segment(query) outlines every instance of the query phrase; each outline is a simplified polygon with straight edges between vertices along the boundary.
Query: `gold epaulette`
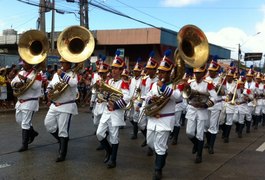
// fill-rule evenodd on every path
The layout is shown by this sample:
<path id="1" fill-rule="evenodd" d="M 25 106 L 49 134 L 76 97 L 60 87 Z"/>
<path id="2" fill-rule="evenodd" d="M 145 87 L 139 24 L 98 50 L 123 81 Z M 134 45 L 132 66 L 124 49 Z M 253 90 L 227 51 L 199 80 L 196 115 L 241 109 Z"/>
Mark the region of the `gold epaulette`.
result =
<path id="1" fill-rule="evenodd" d="M 202 81 L 212 84 L 214 82 L 211 80 L 202 79 L 204 80 Z"/>
<path id="2" fill-rule="evenodd" d="M 188 80 L 188 83 L 194 82 L 196 79 L 194 78 L 192 78 Z"/>

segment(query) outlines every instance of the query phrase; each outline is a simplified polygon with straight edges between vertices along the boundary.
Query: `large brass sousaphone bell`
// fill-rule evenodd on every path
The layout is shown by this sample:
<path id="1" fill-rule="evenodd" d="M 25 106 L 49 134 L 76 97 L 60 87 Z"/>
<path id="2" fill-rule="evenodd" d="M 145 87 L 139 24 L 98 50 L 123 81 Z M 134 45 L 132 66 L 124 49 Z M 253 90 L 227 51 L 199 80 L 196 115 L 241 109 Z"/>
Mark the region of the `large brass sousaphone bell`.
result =
<path id="1" fill-rule="evenodd" d="M 177 35 L 179 53 L 180 57 L 185 61 L 185 63 L 194 68 L 196 68 L 200 67 L 206 63 L 208 59 L 209 53 L 209 46 L 207 38 L 201 29 L 200 30 L 197 26 L 191 25 L 187 25 L 183 27 L 182 27 L 178 33 L 178 37 Z"/>
<path id="2" fill-rule="evenodd" d="M 25 61 L 29 64 L 33 64 L 35 65 L 40 63 L 46 59 L 49 48 L 49 43 L 48 39 L 45 34 L 45 33 L 42 32 L 37 30 L 29 30 L 22 34 L 19 40 L 18 49 L 19 54 L 24 61 Z"/>
<path id="3" fill-rule="evenodd" d="M 173 77 L 173 83 L 176 84 L 184 83 L 183 76 L 185 73 L 185 63 L 190 66 L 194 68 L 201 67 L 207 62 L 209 54 L 209 48 L 208 41 L 204 33 L 197 27 L 193 25 L 187 25 L 182 27 L 178 33 L 177 39 L 178 41 L 178 47 L 174 54 L 174 58 L 176 66 L 175 67 L 175 71 Z M 144 109 L 144 113 L 148 116 L 154 116 L 166 105 L 170 98 L 166 96 L 159 96 L 158 100 L 153 103 L 146 105 Z M 184 88 L 183 94 L 191 94 L 192 89 L 188 86 Z"/>
<path id="4" fill-rule="evenodd" d="M 59 36 L 57 40 L 57 48 L 60 55 L 67 61 L 74 63 L 78 63 L 82 62 L 86 60 L 90 57 L 94 50 L 95 44 L 94 38 L 92 34 L 89 30 L 84 27 L 80 26 L 71 26 L 67 28 L 59 35 Z"/>

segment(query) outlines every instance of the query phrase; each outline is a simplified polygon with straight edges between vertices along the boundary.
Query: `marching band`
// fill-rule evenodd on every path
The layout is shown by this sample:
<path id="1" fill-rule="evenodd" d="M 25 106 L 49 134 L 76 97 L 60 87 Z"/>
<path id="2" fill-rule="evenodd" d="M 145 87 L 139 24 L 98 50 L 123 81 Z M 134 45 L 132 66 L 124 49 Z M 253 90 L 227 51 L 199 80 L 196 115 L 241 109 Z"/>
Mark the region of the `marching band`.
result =
<path id="1" fill-rule="evenodd" d="M 200 64 L 192 66 L 193 70 L 182 75 L 178 81 L 172 77 L 173 72 L 180 73 L 174 61 L 170 59 L 170 51 L 166 51 L 160 63 L 153 57 L 155 53 L 151 52 L 144 68 L 139 59 L 133 67 L 133 77 L 129 73 L 124 60 L 117 51 L 110 65 L 101 60 L 97 61 L 97 71 L 92 76 L 92 93 L 90 106 L 92 110 L 94 124 L 97 128 L 96 136 L 101 146 L 105 151 L 104 163 L 110 168 L 116 168 L 119 145 L 119 132 L 121 127 L 126 125 L 125 118 L 129 119 L 132 124 L 133 130 L 131 139 L 137 139 L 139 129 L 146 138 L 141 147 L 148 146 L 148 155 L 155 154 L 154 179 L 161 179 L 168 154 L 168 140 L 172 137 L 172 145 L 176 145 L 181 125 L 181 118 L 185 111 L 187 136 L 193 144 L 192 154 L 196 154 L 195 163 L 202 163 L 202 148 L 207 148 L 209 154 L 214 154 L 214 146 L 219 130 L 222 130 L 222 136 L 224 143 L 228 143 L 232 126 L 234 123 L 239 138 L 243 137 L 243 129 L 246 124 L 246 133 L 250 133 L 251 124 L 257 130 L 260 122 L 265 127 L 265 76 L 259 72 L 255 72 L 252 67 L 245 72 L 237 68 L 232 63 L 224 72 L 215 57 L 208 65 L 207 59 L 200 60 Z M 47 131 L 55 137 L 59 144 L 59 154 L 56 162 L 64 161 L 66 157 L 68 144 L 70 123 L 73 115 L 78 115 L 76 100 L 78 96 L 77 86 L 79 65 L 92 54 L 77 60 L 73 57 L 65 55 L 61 49 L 60 67 L 54 75 L 47 88 L 47 92 L 49 100 L 49 110 L 44 121 Z M 17 75 L 11 83 L 18 100 L 16 106 L 16 121 L 20 124 L 22 131 L 22 147 L 17 151 L 21 152 L 28 150 L 28 144 L 32 143 L 39 133 L 34 130 L 32 120 L 34 112 L 38 111 L 42 79 L 40 72 L 36 68 L 34 63 L 27 56 L 22 58 L 23 69 Z M 107 77 L 109 72 L 111 77 Z"/>

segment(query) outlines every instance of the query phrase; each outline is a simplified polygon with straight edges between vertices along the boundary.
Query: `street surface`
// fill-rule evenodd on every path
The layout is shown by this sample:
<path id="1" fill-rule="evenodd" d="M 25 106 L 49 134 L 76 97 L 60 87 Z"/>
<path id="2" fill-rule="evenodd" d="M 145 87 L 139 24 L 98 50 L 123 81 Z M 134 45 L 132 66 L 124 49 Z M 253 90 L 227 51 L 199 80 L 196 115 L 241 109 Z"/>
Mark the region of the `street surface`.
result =
<path id="1" fill-rule="evenodd" d="M 104 156 L 104 151 L 96 151 L 96 148 L 99 144 L 94 134 L 95 130 L 91 116 L 85 108 L 81 108 L 78 115 L 73 118 L 70 129 L 70 139 L 66 161 L 58 163 L 55 162 L 58 152 L 58 144 L 55 140 L 46 130 L 43 122 L 48 109 L 43 109 L 35 114 L 33 122 L 34 128 L 39 132 L 39 136 L 29 146 L 29 150 L 21 153 L 17 152 L 21 145 L 21 130 L 19 126 L 15 121 L 15 111 L 6 112 L 0 111 L 0 125 L 1 129 L 0 134 L 1 139 L 0 158 L 0 180 L 29 180 L 33 179 L 40 180 L 76 179 L 93 180 L 151 180 L 154 167 L 154 157 L 146 157 L 147 147 L 140 147 L 143 141 L 143 136 L 139 132 L 137 140 L 130 140 L 132 129 L 131 123 L 127 122 L 127 126 L 120 130 L 120 144 L 118 152 L 116 169 L 107 169 L 103 162 Z M 265 127 L 260 126 L 258 130 L 251 129 L 251 134 L 246 134 L 244 128 L 243 138 L 239 139 L 235 133 L 234 128 L 231 131 L 231 136 L 229 144 L 224 144 L 221 138 L 221 134 L 218 134 L 215 147 L 215 154 L 211 155 L 205 149 L 203 153 L 203 162 L 200 164 L 194 164 L 195 155 L 191 154 L 192 144 L 185 134 L 185 127 L 181 127 L 178 144 L 174 147 L 169 143 L 168 157 L 166 165 L 163 171 L 163 180 L 189 179 L 199 180 L 208 179 L 218 180 L 225 179 L 250 179 L 261 180 L 265 179 L 265 143 Z"/>

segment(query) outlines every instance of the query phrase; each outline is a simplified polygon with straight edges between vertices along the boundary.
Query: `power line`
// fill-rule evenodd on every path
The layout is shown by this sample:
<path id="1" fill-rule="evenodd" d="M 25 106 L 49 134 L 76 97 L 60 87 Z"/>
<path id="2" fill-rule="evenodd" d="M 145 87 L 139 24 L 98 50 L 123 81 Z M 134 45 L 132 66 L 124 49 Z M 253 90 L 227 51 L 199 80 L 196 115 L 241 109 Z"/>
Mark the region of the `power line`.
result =
<path id="1" fill-rule="evenodd" d="M 129 5 L 124 3 L 119 0 L 115 0 L 118 2 L 128 7 L 137 11 L 150 17 L 164 23 L 171 26 L 176 27 L 180 29 L 181 28 L 177 26 L 169 23 L 163 20 L 149 14 L 145 12 L 141 11 L 138 9 L 134 7 L 130 6 Z"/>

